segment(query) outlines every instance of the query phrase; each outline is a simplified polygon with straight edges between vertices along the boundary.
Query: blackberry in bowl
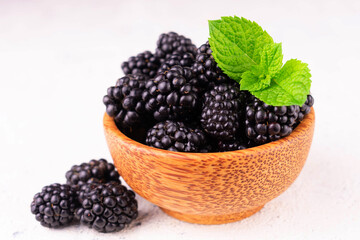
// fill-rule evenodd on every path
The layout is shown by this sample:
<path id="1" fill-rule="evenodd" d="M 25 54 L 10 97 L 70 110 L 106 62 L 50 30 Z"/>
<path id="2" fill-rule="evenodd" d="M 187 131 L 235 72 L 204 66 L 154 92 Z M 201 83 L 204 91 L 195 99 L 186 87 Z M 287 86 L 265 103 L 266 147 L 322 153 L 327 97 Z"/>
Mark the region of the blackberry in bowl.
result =
<path id="1" fill-rule="evenodd" d="M 289 136 L 260 146 L 244 149 L 241 142 L 223 143 L 219 146 L 226 149 L 242 149 L 233 151 L 200 153 L 186 152 L 177 152 L 151 147 L 130 139 L 118 129 L 113 118 L 105 113 L 103 120 L 106 140 L 115 165 L 124 179 L 135 192 L 149 201 L 157 205 L 167 214 L 181 220 L 193 223 L 206 224 L 219 224 L 241 220 L 257 212 L 268 202 L 282 193 L 294 182 L 304 165 L 311 146 L 316 117 L 312 108 L 310 113 L 305 116 L 303 120 L 293 131 Z"/>
<path id="2" fill-rule="evenodd" d="M 194 63 L 191 67 L 196 77 L 200 88 L 206 90 L 216 85 L 227 83 L 235 83 L 235 81 L 231 80 L 218 66 L 213 56 L 212 55 L 212 51 L 208 42 L 200 46 L 197 50 Z"/>
<path id="3" fill-rule="evenodd" d="M 209 91 L 205 93 L 203 99 L 204 103 L 203 103 L 200 121 L 203 128 L 206 133 L 210 136 L 218 140 L 230 140 L 234 139 L 236 134 L 239 130 L 240 126 L 242 109 L 243 109 L 245 105 L 245 101 L 241 98 L 241 94 L 239 89 L 229 84 L 222 84 L 215 87 Z"/>
<path id="4" fill-rule="evenodd" d="M 295 105 L 289 106 L 271 106 L 266 104 L 255 97 L 251 96 L 251 100 L 248 100 L 245 117 L 246 136 L 252 141 L 259 145 L 262 144 L 280 139 L 280 138 L 285 137 L 291 134 L 294 126 L 298 120 L 298 118 L 300 111 L 300 107 Z"/>
<path id="5" fill-rule="evenodd" d="M 202 152 L 207 146 L 206 136 L 202 130 L 198 128 L 197 129 L 193 129 L 187 126 L 182 122 L 176 122 L 168 120 L 167 121 L 158 123 L 156 125 L 149 129 L 147 133 L 146 144 L 153 147 L 164 149 L 172 151 L 183 152 Z"/>
<path id="6" fill-rule="evenodd" d="M 180 53 L 176 54 L 176 53 L 171 55 L 165 60 L 163 62 L 159 68 L 157 73 L 161 73 L 166 71 L 170 69 L 174 66 L 177 65 L 184 67 L 191 67 L 194 61 L 194 57 L 192 53 Z"/>
<path id="7" fill-rule="evenodd" d="M 190 83 L 192 76 L 192 71 L 188 68 L 176 65 L 157 75 L 154 79 L 150 79 L 145 86 L 145 90 L 142 95 L 142 99 L 145 104 L 144 107 L 147 112 L 157 121 L 172 120 L 177 120 L 183 117 L 192 116 L 198 108 L 200 103 L 198 93 L 198 89 Z"/>
<path id="8" fill-rule="evenodd" d="M 128 128 L 137 126 L 141 125 L 142 118 L 146 118 L 147 114 L 145 110 L 145 103 L 142 99 L 142 94 L 146 84 L 147 78 L 144 74 L 129 74 L 117 80 L 116 85 L 108 88 L 107 93 L 103 98 L 103 102 L 106 107 L 106 111 L 109 116 L 113 117 L 120 128 Z"/>
<path id="9" fill-rule="evenodd" d="M 159 36 L 157 43 L 157 47 L 155 51 L 155 57 L 159 58 L 161 62 L 165 61 L 167 59 L 173 54 L 177 54 L 190 53 L 194 55 L 195 56 L 197 50 L 196 46 L 192 43 L 191 39 L 187 38 L 184 36 L 174 32 L 170 32 L 168 33 L 164 33 Z"/>
<path id="10" fill-rule="evenodd" d="M 149 51 L 144 51 L 146 52 L 141 53 L 136 56 L 131 57 L 126 61 L 121 64 L 122 71 L 126 74 L 143 74 L 149 77 L 154 77 L 156 74 L 159 68 L 160 64 L 160 60 L 156 57 Z"/>

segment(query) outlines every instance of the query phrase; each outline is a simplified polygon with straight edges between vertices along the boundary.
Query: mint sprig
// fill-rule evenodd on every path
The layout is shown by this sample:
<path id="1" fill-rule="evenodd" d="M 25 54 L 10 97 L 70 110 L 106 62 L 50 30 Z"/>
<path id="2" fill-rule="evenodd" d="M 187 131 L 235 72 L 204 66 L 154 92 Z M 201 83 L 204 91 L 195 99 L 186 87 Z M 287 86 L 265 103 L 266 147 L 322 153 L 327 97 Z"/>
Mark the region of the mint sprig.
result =
<path id="1" fill-rule="evenodd" d="M 310 91 L 311 83 L 310 79 L 311 75 L 308 65 L 296 59 L 292 59 L 288 61 L 283 66 L 282 59 L 283 61 L 282 47 L 281 43 L 275 43 L 269 34 L 265 31 L 257 24 L 244 18 L 235 17 L 222 17 L 221 20 L 215 20 L 209 21 L 210 36 L 209 41 L 213 53 L 212 54 L 219 67 L 231 78 L 240 83 L 240 89 L 249 91 L 255 96 L 269 105 L 278 106 L 303 105 Z"/>

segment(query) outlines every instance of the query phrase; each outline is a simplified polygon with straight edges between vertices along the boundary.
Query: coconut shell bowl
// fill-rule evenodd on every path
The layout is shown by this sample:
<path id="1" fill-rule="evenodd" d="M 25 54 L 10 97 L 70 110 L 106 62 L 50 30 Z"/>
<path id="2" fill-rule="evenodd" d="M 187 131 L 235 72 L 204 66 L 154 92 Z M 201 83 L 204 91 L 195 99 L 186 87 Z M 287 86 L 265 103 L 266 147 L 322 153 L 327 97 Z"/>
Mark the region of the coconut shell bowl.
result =
<path id="1" fill-rule="evenodd" d="M 139 195 L 158 206 L 167 214 L 180 220 L 192 223 L 205 224 L 220 224 L 238 221 L 252 215 L 262 209 L 265 204 L 285 191 L 295 180 L 300 173 L 306 161 L 312 141 L 315 123 L 314 108 L 290 135 L 280 140 L 244 150 L 214 153 L 193 153 L 173 152 L 146 146 L 129 138 L 119 131 L 115 124 L 114 120 L 105 113 L 103 121 L 107 143 L 115 165 L 128 185 Z"/>

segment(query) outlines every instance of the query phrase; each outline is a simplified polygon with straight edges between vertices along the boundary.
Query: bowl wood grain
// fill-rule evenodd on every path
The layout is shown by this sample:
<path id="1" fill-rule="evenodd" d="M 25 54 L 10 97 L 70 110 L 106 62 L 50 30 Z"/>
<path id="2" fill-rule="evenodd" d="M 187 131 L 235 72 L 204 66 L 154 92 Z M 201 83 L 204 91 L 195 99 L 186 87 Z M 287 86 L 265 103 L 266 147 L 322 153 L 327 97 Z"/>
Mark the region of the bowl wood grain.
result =
<path id="1" fill-rule="evenodd" d="M 241 220 L 259 211 L 265 204 L 285 191 L 296 179 L 303 167 L 308 155 L 312 140 L 315 124 L 315 114 L 313 108 L 298 127 L 287 137 L 271 143 L 248 149 L 221 153 L 185 153 L 173 152 L 146 146 L 129 138 L 120 132 L 116 126 L 113 119 L 105 113 L 103 120 L 106 139 L 114 163 L 120 174 L 131 188 L 138 194 L 149 201 L 157 205 L 166 213 L 178 219 L 192 223 L 209 224 L 221 224 Z"/>

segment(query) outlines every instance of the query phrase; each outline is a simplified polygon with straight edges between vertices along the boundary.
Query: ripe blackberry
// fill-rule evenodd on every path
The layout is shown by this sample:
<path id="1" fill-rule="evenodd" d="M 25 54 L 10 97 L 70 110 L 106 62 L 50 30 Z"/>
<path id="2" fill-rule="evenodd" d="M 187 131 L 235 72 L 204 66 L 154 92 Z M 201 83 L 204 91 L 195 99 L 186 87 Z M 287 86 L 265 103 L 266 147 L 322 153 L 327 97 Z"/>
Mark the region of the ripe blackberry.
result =
<path id="1" fill-rule="evenodd" d="M 42 191 L 35 195 L 31 204 L 31 212 L 36 216 L 36 220 L 40 222 L 43 226 L 51 228 L 52 227 L 58 227 L 65 226 L 71 223 L 73 219 L 75 210 L 77 206 L 75 191 L 68 185 L 62 185 L 57 183 L 47 186 L 43 187 Z"/>
<path id="2" fill-rule="evenodd" d="M 194 61 L 194 57 L 192 53 L 182 53 L 178 54 L 173 54 L 171 55 L 163 62 L 158 70 L 158 73 L 161 73 L 168 70 L 172 67 L 176 65 L 179 65 L 183 67 L 191 67 Z"/>
<path id="3" fill-rule="evenodd" d="M 198 91 L 196 87 L 189 83 L 192 77 L 192 73 L 190 68 L 182 67 L 177 65 L 170 68 L 169 70 L 159 74 L 153 79 L 149 80 L 146 85 L 146 91 L 143 92 L 143 101 L 146 102 L 145 107 L 146 111 L 153 115 L 153 118 L 157 121 L 174 120 L 191 116 L 195 113 L 199 105 L 198 96 Z"/>
<path id="4" fill-rule="evenodd" d="M 82 198 L 81 206 L 77 209 L 75 214 L 76 218 L 80 220 L 80 222 L 100 232 L 113 232 L 121 230 L 128 224 L 138 216 L 138 207 L 134 192 L 126 189 L 127 188 L 119 183 L 111 182 L 112 183 L 100 184 L 96 184 L 89 188 L 88 191 L 83 193 Z"/>
<path id="5" fill-rule="evenodd" d="M 257 145 L 260 145 L 269 142 L 274 141 L 287 136 L 291 133 L 296 122 L 300 111 L 300 107 L 295 105 L 291 106 L 276 106 L 276 107 L 268 105 L 253 96 L 252 95 L 246 108 L 246 118 L 245 122 L 246 130 L 246 136 Z"/>
<path id="6" fill-rule="evenodd" d="M 300 113 L 299 111 L 297 122 L 300 123 L 309 112 L 310 114 L 311 108 L 313 106 L 314 102 L 314 98 L 309 94 L 306 101 L 300 109 Z"/>
<path id="7" fill-rule="evenodd" d="M 155 51 L 155 56 L 161 60 L 159 61 L 165 61 L 163 60 L 167 59 L 173 54 L 191 53 L 194 57 L 196 53 L 196 47 L 189 38 L 187 38 L 174 32 L 170 32 L 168 33 L 164 33 L 160 35 L 158 40 L 157 43 L 157 47 Z"/>
<path id="8" fill-rule="evenodd" d="M 231 83 L 236 81 L 231 80 L 226 74 L 225 75 L 222 71 L 218 66 L 215 60 L 212 55 L 212 51 L 208 42 L 205 43 L 198 48 L 194 64 L 193 63 L 192 69 L 195 75 L 198 82 L 199 87 L 205 90 L 214 86 L 214 85 L 218 85 L 224 83 Z"/>
<path id="9" fill-rule="evenodd" d="M 207 143 L 205 134 L 199 128 L 193 129 L 188 127 L 182 122 L 176 122 L 168 120 L 167 121 L 158 123 L 153 126 L 147 133 L 146 144 L 150 146 L 158 148 L 172 151 L 183 152 L 205 152 L 209 151 Z"/>
<path id="10" fill-rule="evenodd" d="M 160 62 L 158 58 L 153 55 L 150 51 L 146 51 L 144 52 L 137 55 L 138 56 L 133 56 L 128 59 L 128 61 L 123 62 L 121 66 L 122 69 L 125 74 L 143 74 L 152 78 L 153 77 L 155 76 L 157 72 L 160 65 Z"/>
<path id="11" fill-rule="evenodd" d="M 119 177 L 120 177 L 116 169 L 112 163 L 108 163 L 104 158 L 99 160 L 92 160 L 88 163 L 83 163 L 80 165 L 75 165 L 68 171 L 66 173 L 67 184 L 68 184 L 78 189 L 80 187 L 85 184 L 92 183 L 106 183 L 112 181 L 120 183 Z"/>
<path id="12" fill-rule="evenodd" d="M 146 84 L 146 76 L 139 74 L 134 74 L 132 75 L 127 75 L 117 80 L 117 82 L 115 86 L 108 88 L 107 95 L 104 96 L 103 101 L 106 107 L 106 111 L 109 116 L 114 118 L 116 124 L 121 128 L 128 128 L 141 125 L 145 118 L 146 118 L 145 103 L 142 99 L 142 94 Z"/>
<path id="13" fill-rule="evenodd" d="M 204 98 L 200 122 L 203 129 L 207 133 L 213 138 L 218 141 L 225 140 L 225 141 L 234 139 L 236 134 L 238 131 L 240 126 L 239 122 L 242 115 L 242 109 L 245 101 L 242 99 L 242 95 L 239 89 L 230 84 L 220 84 L 222 85 L 215 86 L 204 94 Z"/>

